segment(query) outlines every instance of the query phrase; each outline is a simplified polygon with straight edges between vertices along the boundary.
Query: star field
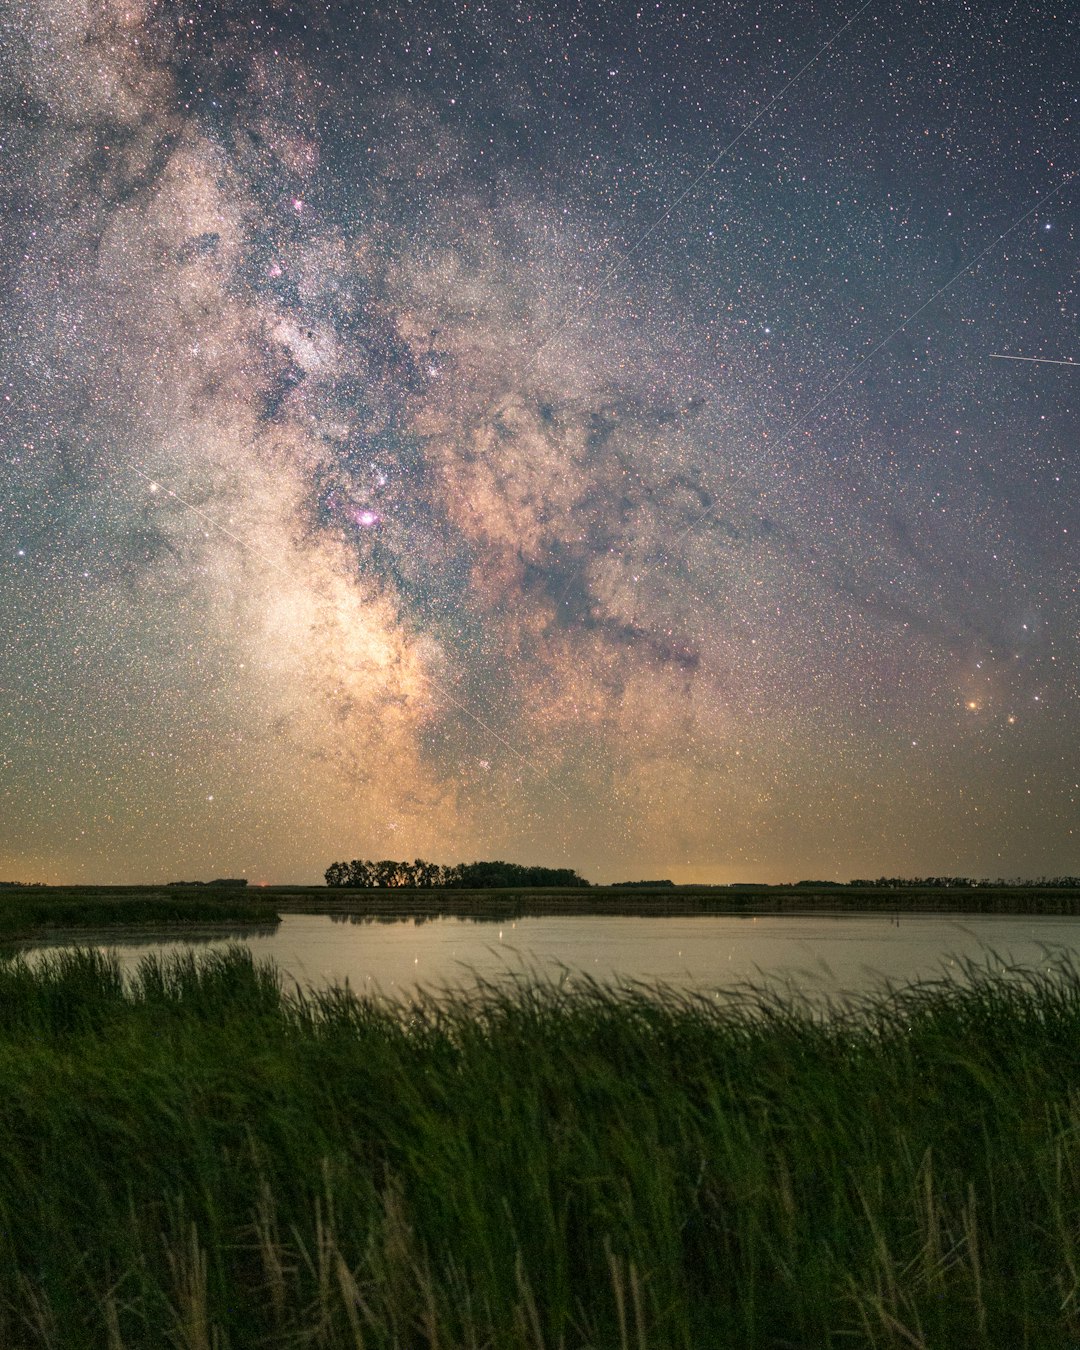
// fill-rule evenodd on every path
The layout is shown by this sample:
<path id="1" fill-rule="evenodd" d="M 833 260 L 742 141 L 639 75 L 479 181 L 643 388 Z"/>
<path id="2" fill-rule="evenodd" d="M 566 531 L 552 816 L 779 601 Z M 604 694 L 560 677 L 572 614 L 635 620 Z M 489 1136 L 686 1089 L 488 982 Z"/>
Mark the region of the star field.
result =
<path id="1" fill-rule="evenodd" d="M 1037 875 L 1080 872 L 1078 372 L 991 354 L 1079 360 L 1080 18 L 1066 5 L 903 0 L 898 5 L 421 3 L 393 5 L 6 0 L 0 36 L 0 876 L 57 881 L 134 881 L 209 874 L 311 882 L 334 857 L 502 858 L 576 867 L 595 881 L 642 875 L 715 882 L 891 874 Z"/>

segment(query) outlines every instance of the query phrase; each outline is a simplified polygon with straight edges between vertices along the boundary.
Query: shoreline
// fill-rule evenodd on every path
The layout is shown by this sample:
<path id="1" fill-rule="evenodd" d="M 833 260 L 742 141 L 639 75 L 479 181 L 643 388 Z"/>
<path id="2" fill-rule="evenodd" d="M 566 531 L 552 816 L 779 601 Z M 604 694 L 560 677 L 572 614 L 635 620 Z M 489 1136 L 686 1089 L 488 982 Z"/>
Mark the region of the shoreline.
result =
<path id="1" fill-rule="evenodd" d="M 782 914 L 813 916 L 829 913 L 858 914 L 939 914 L 946 916 L 978 914 L 1080 916 L 1080 890 L 974 888 L 965 891 L 934 889 L 830 890 L 814 891 L 785 887 L 733 892 L 720 888 L 683 887 L 629 892 L 624 889 L 595 887 L 585 891 L 524 891 L 519 888 L 485 891 L 358 890 L 344 892 L 329 888 L 317 894 L 279 892 L 276 897 L 279 913 L 354 913 L 384 917 L 536 917 L 606 915 L 613 917 L 667 917 Z"/>
<path id="2" fill-rule="evenodd" d="M 392 888 L 362 889 L 294 886 L 114 886 L 0 886 L 0 941 L 28 940 L 40 935 L 91 928 L 126 929 L 139 931 L 221 924 L 240 930 L 266 928 L 286 914 L 353 915 L 390 921 L 440 917 L 498 921 L 531 917 L 609 916 L 614 918 L 761 915 L 815 916 L 872 914 L 961 916 L 1080 917 L 1080 889 L 1044 887 L 819 888 L 792 886 L 740 888 L 693 886 L 632 889 L 621 887 L 455 890 Z"/>

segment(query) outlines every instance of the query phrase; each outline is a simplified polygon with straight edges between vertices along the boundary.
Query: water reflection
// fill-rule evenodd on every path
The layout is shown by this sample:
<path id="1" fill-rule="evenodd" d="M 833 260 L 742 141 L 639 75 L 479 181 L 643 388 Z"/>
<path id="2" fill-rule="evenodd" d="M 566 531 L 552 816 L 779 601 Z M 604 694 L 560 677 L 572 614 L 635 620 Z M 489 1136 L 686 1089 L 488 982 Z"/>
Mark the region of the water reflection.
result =
<path id="1" fill-rule="evenodd" d="M 711 992 L 755 985 L 799 990 L 813 998 L 830 999 L 869 991 L 884 984 L 961 974 L 964 961 L 984 961 L 992 951 L 1004 962 L 1044 970 L 1058 955 L 1075 953 L 1080 943 L 1080 919 L 1058 917 L 891 915 L 744 915 L 657 917 L 564 916 L 523 917 L 480 923 L 475 915 L 451 918 L 417 914 L 403 920 L 385 914 L 285 914 L 277 928 L 185 933 L 163 932 L 156 939 L 144 929 L 133 935 L 72 933 L 66 943 L 115 949 L 125 970 L 133 971 L 147 950 L 224 947 L 228 937 L 246 943 L 256 957 L 275 961 L 289 986 L 314 987 L 348 983 L 355 991 L 408 1000 L 419 988 L 474 987 L 476 982 L 537 977 L 571 983 L 586 978 L 621 986 L 662 984 L 680 989 Z M 52 939 L 48 945 L 24 943 L 38 953 L 63 944 Z"/>
<path id="2" fill-rule="evenodd" d="M 85 927 L 50 929 L 47 938 L 38 937 L 5 942 L 2 950 L 35 952 L 63 947 L 80 946 L 109 947 L 122 950 L 159 951 L 164 947 L 185 947 L 225 946 L 230 943 L 245 942 L 251 937 L 266 938 L 277 933 L 281 920 L 274 920 L 268 923 L 231 925 L 218 922 L 203 924 L 176 923 L 156 928 L 143 924 L 129 926 L 114 925 L 105 930 L 96 931 Z"/>

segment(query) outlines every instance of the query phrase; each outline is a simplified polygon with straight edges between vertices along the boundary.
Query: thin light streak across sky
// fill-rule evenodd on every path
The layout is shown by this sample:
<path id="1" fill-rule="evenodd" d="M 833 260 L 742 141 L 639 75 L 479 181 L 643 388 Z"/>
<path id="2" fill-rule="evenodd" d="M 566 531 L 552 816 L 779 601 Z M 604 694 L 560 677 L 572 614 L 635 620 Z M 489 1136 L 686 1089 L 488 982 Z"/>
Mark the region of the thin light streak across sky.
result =
<path id="1" fill-rule="evenodd" d="M 1075 367 L 1080 366 L 1080 362 L 1060 359 L 1012 355 L 997 353 L 990 353 L 992 359 L 1028 362 L 1038 364 L 1046 364 Z"/>

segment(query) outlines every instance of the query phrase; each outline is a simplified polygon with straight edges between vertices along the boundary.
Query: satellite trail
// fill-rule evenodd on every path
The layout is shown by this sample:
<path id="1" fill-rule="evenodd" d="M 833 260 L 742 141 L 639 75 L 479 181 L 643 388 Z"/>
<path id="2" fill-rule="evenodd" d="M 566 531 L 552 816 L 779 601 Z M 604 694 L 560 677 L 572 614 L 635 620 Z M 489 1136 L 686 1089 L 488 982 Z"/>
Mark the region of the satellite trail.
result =
<path id="1" fill-rule="evenodd" d="M 1052 364 L 1073 367 L 1080 367 L 1080 362 L 1069 360 L 1020 356 L 992 353 L 990 358 L 1044 364 Z"/>

